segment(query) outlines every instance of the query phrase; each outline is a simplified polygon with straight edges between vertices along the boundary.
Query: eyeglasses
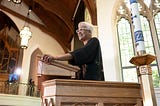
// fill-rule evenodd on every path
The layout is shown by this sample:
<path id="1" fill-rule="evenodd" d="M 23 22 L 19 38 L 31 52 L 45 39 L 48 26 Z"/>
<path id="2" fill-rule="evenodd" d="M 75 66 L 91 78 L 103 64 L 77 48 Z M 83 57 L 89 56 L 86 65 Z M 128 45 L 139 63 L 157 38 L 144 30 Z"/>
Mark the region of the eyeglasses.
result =
<path id="1" fill-rule="evenodd" d="M 78 29 L 77 28 L 76 33 L 78 33 L 83 30 L 89 30 L 86 28 L 80 28 L 82 29 Z"/>

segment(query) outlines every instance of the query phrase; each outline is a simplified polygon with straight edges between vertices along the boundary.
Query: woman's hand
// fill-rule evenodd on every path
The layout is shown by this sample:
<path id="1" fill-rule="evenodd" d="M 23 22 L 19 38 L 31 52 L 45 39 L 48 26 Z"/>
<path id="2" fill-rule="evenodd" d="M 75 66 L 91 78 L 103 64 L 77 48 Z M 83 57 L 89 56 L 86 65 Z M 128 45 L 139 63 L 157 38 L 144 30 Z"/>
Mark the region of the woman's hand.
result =
<path id="1" fill-rule="evenodd" d="M 56 56 L 52 56 L 47 54 L 44 54 L 41 59 L 41 61 L 46 62 L 44 63 L 49 63 L 49 64 L 54 60 L 63 61 L 67 61 L 72 59 L 73 58 L 71 54 L 70 53 L 66 53 L 66 54 Z"/>
<path id="2" fill-rule="evenodd" d="M 44 63 L 49 63 L 50 64 L 54 59 L 54 57 L 50 55 L 46 54 L 45 54 L 41 57 L 41 61 L 46 62 Z"/>

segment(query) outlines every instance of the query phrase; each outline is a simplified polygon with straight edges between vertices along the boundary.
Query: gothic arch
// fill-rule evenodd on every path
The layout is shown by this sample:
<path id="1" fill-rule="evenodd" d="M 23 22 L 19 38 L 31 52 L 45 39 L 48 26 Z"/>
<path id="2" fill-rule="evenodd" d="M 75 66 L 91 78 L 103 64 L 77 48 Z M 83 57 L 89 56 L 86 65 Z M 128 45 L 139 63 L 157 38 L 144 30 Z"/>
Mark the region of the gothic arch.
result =
<path id="1" fill-rule="evenodd" d="M 35 85 L 38 85 L 37 70 L 38 64 L 37 64 L 39 59 L 39 55 L 40 57 L 42 55 L 42 51 L 38 48 L 35 50 L 34 51 L 31 56 L 30 64 L 30 68 L 29 73 L 28 82 L 31 78 L 35 83 Z"/>

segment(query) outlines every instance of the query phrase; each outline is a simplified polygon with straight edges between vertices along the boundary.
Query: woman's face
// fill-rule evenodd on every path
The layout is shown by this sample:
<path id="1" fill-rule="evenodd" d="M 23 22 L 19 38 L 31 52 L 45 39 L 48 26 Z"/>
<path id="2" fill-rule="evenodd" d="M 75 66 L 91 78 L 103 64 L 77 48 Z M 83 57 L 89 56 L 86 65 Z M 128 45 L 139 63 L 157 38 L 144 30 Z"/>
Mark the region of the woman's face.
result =
<path id="1" fill-rule="evenodd" d="M 78 35 L 79 40 L 84 41 L 87 39 L 88 31 L 88 30 L 85 26 L 80 24 L 78 27 L 78 30 L 76 31 Z"/>

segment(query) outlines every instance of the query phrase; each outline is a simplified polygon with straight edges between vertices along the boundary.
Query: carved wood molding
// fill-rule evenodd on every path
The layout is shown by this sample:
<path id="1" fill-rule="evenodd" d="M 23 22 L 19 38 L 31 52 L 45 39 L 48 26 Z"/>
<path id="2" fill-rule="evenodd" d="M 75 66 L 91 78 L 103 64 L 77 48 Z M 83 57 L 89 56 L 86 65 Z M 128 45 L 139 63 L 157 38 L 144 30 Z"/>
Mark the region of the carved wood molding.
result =
<path id="1" fill-rule="evenodd" d="M 108 87 L 123 88 L 135 88 L 139 89 L 140 88 L 140 84 L 136 83 L 126 83 L 116 82 L 112 82 L 106 81 L 108 82 L 102 81 L 94 81 L 80 80 L 72 80 L 66 79 L 68 80 L 62 79 L 55 79 L 53 80 L 46 81 L 45 80 L 44 85 L 46 84 L 47 85 L 56 85 L 54 84 L 59 85 L 63 85 L 68 86 L 66 85 L 73 86 L 92 86 L 94 87 L 96 83 L 97 88 L 98 87 Z"/>
<path id="2" fill-rule="evenodd" d="M 48 104 L 51 103 L 51 99 L 49 98 L 52 98 L 54 104 L 52 105 L 59 106 L 142 106 L 141 87 L 136 83 L 130 83 L 114 82 L 94 81 L 87 81 L 63 79 L 54 79 L 56 80 L 51 80 L 43 82 L 43 91 L 42 100 L 48 99 Z M 133 88 L 136 87 L 138 88 Z"/>

